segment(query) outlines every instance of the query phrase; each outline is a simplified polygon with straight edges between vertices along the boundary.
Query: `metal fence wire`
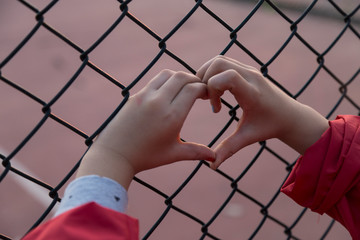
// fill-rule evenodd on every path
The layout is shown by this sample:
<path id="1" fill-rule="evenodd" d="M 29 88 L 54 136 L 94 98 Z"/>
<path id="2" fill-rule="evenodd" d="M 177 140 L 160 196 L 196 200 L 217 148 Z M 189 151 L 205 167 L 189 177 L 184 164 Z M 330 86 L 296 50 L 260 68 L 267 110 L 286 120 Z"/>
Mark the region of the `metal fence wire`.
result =
<path id="1" fill-rule="evenodd" d="M 0 117 L 0 156 L 3 168 L 0 173 L 1 216 L 0 239 L 13 239 L 23 235 L 50 217 L 60 201 L 64 188 L 78 168 L 82 154 L 137 89 L 145 84 L 159 69 L 171 67 L 195 73 L 202 63 L 218 54 L 230 56 L 257 67 L 263 75 L 290 96 L 315 108 L 329 119 L 333 119 L 338 113 L 360 115 L 360 41 L 359 26 L 360 4 L 356 1 L 301 1 L 296 5 L 283 1 L 268 0 L 250 1 L 197 0 L 193 1 L 159 1 L 122 0 L 106 2 L 108 14 L 102 8 L 90 7 L 98 1 L 2 1 L 0 3 L 0 43 Z M 167 179 L 158 180 L 150 174 L 154 169 L 135 177 L 129 199 L 141 205 L 140 210 L 148 209 L 146 224 L 141 225 L 141 239 L 150 239 L 187 239 L 181 235 L 188 231 L 193 239 L 338 239 L 335 232 L 341 231 L 344 238 L 350 238 L 339 224 L 324 216 L 316 216 L 312 224 L 310 211 L 298 206 L 280 193 L 280 188 L 294 165 L 298 155 L 279 141 L 269 140 L 248 147 L 244 155 L 241 151 L 216 171 L 211 171 L 205 161 L 178 163 L 179 177 L 166 175 L 177 180 L 166 189 Z M 215 116 L 218 128 L 207 130 L 211 137 L 206 144 L 210 147 L 214 146 L 235 127 L 242 110 L 226 95 L 222 100 L 223 108 L 221 121 Z M 73 10 L 78 14 L 78 22 L 67 21 L 72 28 L 63 28 L 54 19 L 59 16 L 66 22 Z M 208 22 L 207 29 L 198 29 L 190 35 L 183 35 L 187 29 L 195 28 L 197 22 Z M 107 26 L 101 33 L 97 31 L 95 19 L 105 18 Z M 39 52 L 33 53 L 36 46 L 51 52 L 52 59 L 45 59 Z M 223 5 L 238 12 L 236 20 L 218 6 Z M 45 205 L 29 208 L 35 204 L 30 195 L 45 199 Z M 196 195 L 185 195 L 196 182 L 200 182 Z M 108 55 L 116 55 L 120 60 L 103 65 Z M 145 192 L 150 199 L 136 199 L 131 195 Z M 182 226 L 170 223 L 176 216 L 186 223 Z M 89 110 L 82 115 L 78 102 L 82 102 Z M 7 4 L 10 12 L 19 12 L 6 19 Z M 167 25 L 163 28 L 157 28 L 156 19 Z M 153 205 L 159 204 L 161 211 L 152 211 Z M 138 9 L 142 6 L 149 15 L 143 15 Z M 167 7 L 172 9 L 174 16 L 167 15 Z M 12 33 L 19 37 L 8 43 Z M 133 52 L 121 58 L 129 47 Z M 131 26 L 132 32 L 126 31 L 124 26 Z M 176 37 L 183 44 L 179 46 L 175 41 Z M 264 192 L 264 188 L 270 189 L 271 195 Z M 322 22 L 321 28 L 316 28 L 318 22 Z M 22 223 L 26 219 L 32 224 Z M 237 227 L 231 227 L 230 220 Z M 205 200 L 199 195 L 207 195 Z M 304 30 L 313 28 L 310 33 Z M 25 186 L 25 190 L 16 186 Z"/>

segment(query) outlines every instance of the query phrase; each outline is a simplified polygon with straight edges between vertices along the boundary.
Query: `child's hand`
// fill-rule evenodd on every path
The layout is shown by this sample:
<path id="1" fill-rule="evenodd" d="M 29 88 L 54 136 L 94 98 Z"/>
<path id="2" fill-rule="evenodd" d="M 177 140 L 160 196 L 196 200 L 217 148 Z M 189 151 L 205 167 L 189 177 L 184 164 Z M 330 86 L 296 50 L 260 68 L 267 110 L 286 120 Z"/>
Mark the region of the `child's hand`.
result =
<path id="1" fill-rule="evenodd" d="M 123 108 L 112 121 L 101 133 L 89 150 L 85 156 L 79 170 L 78 176 L 94 174 L 110 177 L 119 182 L 126 188 L 127 188 L 134 175 L 141 171 L 182 160 L 215 160 L 215 153 L 206 146 L 194 143 L 185 143 L 180 140 L 179 134 L 185 119 L 194 103 L 197 98 L 206 98 L 207 94 L 207 89 L 205 84 L 197 77 L 191 74 L 180 72 L 174 72 L 169 70 L 165 70 L 160 73 L 145 87 L 139 92 L 130 98 Z"/>
<path id="2" fill-rule="evenodd" d="M 261 75 L 261 73 L 254 68 L 243 64 L 232 59 L 222 56 L 218 56 L 204 64 L 199 70 L 197 75 L 202 81 L 208 85 L 208 94 L 212 106 L 215 112 L 219 112 L 221 108 L 220 98 L 226 90 L 229 90 L 234 96 L 243 112 L 236 131 L 217 146 L 215 150 L 216 154 L 216 161 L 212 164 L 212 168 L 216 168 L 225 160 L 242 148 L 250 144 L 272 138 L 278 138 L 299 152 L 302 153 L 317 140 L 328 127 L 327 120 L 315 111 L 289 97 Z"/>

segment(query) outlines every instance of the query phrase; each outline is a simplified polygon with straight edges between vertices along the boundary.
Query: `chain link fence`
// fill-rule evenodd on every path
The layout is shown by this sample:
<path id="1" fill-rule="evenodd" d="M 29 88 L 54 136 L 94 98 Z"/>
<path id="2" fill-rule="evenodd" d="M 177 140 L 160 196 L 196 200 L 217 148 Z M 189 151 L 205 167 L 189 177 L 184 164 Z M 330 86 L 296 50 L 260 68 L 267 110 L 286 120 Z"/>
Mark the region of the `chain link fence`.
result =
<path id="1" fill-rule="evenodd" d="M 3 167 L 0 171 L 1 206 L 0 239 L 16 239 L 49 218 L 61 199 L 65 186 L 72 178 L 86 149 L 133 93 L 146 84 L 160 69 L 167 68 L 194 73 L 205 61 L 218 54 L 229 56 L 256 67 L 271 81 L 290 96 L 313 107 L 330 120 L 338 114 L 360 114 L 360 64 L 359 3 L 355 1 L 227 1 L 223 0 L 199 1 L 108 1 L 100 4 L 95 1 L 47 1 L 1 0 L 0 5 L 0 122 L 0 156 Z M 340 239 L 350 238 L 343 228 L 326 216 L 319 216 L 297 205 L 280 193 L 280 188 L 294 165 L 298 154 L 275 139 L 252 145 L 236 154 L 217 170 L 212 172 L 205 161 L 178 163 L 145 172 L 136 176 L 129 193 L 130 197 L 129 214 L 140 218 L 141 239 Z M 225 107 L 218 115 L 211 114 L 209 103 L 196 103 L 183 129 L 182 136 L 185 140 L 198 141 L 211 147 L 235 129 L 241 111 L 231 96 L 225 95 L 222 102 Z"/>

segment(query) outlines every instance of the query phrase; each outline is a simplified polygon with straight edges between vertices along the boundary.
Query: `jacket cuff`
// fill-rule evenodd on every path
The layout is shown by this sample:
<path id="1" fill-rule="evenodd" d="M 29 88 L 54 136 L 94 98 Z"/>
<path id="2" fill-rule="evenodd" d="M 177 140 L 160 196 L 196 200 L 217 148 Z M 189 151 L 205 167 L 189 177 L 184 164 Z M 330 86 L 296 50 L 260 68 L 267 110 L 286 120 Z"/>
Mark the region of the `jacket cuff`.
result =
<path id="1" fill-rule="evenodd" d="M 105 177 L 101 177 L 96 175 L 90 175 L 78 178 L 71 182 L 66 189 L 59 208 L 55 214 L 57 216 L 69 210 L 91 202 L 94 202 L 102 206 L 119 212 L 124 213 L 126 209 L 128 201 L 127 190 L 117 182 L 111 179 Z"/>

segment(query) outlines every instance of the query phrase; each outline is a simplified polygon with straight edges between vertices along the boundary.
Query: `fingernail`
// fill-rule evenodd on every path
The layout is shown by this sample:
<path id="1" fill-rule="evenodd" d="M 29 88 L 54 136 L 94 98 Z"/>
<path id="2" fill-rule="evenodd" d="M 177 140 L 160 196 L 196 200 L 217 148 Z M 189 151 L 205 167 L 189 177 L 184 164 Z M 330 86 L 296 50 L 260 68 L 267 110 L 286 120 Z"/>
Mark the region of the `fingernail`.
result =
<path id="1" fill-rule="evenodd" d="M 215 113 L 215 109 L 213 105 L 211 105 L 212 111 L 214 113 Z"/>

